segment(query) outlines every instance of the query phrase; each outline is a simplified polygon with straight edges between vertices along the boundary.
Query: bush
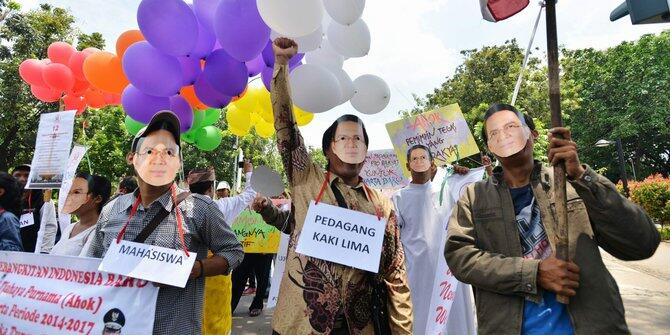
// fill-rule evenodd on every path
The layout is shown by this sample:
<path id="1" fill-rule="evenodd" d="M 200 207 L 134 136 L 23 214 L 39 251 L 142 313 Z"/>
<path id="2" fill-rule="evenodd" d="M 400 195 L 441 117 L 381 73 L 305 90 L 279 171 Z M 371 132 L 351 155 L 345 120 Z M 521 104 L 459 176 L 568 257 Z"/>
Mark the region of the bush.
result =
<path id="1" fill-rule="evenodd" d="M 670 240 L 670 228 L 663 228 L 659 230 L 661 235 L 661 240 Z"/>
<path id="2" fill-rule="evenodd" d="M 629 182 L 630 196 L 631 200 L 645 209 L 650 216 L 656 220 L 663 226 L 670 223 L 670 178 L 665 178 L 659 174 L 648 176 L 645 180 L 639 182 L 635 181 Z M 621 191 L 622 189 L 621 182 L 616 187 Z"/>

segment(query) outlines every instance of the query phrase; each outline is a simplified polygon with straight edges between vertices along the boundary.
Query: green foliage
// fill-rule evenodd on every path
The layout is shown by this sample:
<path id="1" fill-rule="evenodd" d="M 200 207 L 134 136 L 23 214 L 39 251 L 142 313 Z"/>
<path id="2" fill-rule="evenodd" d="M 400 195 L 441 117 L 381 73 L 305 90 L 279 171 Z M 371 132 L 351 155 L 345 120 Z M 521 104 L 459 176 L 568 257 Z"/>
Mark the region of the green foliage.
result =
<path id="1" fill-rule="evenodd" d="M 659 231 L 661 235 L 661 240 L 668 241 L 666 240 L 670 240 L 670 227 L 667 227 L 659 229 Z"/>
<path id="2" fill-rule="evenodd" d="M 640 182 L 629 182 L 630 196 L 631 200 L 641 206 L 648 214 L 662 225 L 670 224 L 670 178 L 663 178 L 659 173 L 648 177 L 644 180 Z M 617 186 L 620 191 L 622 191 L 622 185 L 620 182 Z"/>
<path id="3" fill-rule="evenodd" d="M 105 45 L 105 41 L 101 33 L 95 32 L 91 34 L 79 34 L 77 40 L 78 38 L 78 42 L 76 48 L 80 51 L 87 48 L 92 47 L 100 49 L 103 49 Z"/>

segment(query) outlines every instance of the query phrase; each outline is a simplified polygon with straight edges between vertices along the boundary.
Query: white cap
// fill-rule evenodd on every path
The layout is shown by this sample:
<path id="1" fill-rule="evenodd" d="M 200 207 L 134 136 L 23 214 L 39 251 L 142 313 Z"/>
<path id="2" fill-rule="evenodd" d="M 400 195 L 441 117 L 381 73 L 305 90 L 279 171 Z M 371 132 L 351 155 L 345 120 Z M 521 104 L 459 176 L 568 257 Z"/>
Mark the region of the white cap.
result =
<path id="1" fill-rule="evenodd" d="M 225 181 L 222 181 L 218 183 L 216 190 L 228 189 L 229 190 L 231 189 L 229 183 Z"/>

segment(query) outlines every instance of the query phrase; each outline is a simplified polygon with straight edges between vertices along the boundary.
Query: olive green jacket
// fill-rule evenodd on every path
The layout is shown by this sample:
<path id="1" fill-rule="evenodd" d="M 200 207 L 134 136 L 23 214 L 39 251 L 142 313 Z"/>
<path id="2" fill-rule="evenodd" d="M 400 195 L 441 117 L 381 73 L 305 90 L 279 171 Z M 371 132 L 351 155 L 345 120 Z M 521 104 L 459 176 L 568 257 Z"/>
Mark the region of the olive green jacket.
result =
<path id="1" fill-rule="evenodd" d="M 469 186 L 454 208 L 449 224 L 445 255 L 448 264 L 457 279 L 474 286 L 479 334 L 521 334 L 525 299 L 538 302 L 542 299 L 542 289 L 537 283 L 539 260 L 523 258 L 513 203 L 509 190 L 502 177 L 502 169 L 497 169 L 492 177 Z M 588 168 L 580 180 L 569 180 L 567 185 L 569 244 L 569 256 L 580 268 L 580 285 L 567 308 L 575 334 L 628 334 L 623 305 L 616 282 L 603 263 L 599 247 L 621 260 L 638 260 L 652 257 L 660 241 L 660 235 L 649 216 L 639 207 L 620 195 L 609 180 Z M 532 190 L 540 209 L 540 213 L 552 250 L 556 250 L 555 230 L 557 226 L 553 186 L 553 170 L 537 162 L 531 178 Z"/>

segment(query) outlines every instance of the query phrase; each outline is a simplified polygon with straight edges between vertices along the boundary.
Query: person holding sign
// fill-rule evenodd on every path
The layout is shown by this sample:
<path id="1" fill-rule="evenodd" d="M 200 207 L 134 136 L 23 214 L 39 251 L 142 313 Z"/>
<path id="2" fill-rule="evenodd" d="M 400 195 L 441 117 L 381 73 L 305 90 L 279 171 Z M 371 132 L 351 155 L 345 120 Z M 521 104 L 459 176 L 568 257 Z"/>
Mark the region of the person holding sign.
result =
<path id="1" fill-rule="evenodd" d="M 17 215 L 20 214 L 20 191 L 17 181 L 11 176 L 5 172 L 0 172 L 0 250 L 9 251 L 23 251 L 23 248 L 19 231 L 20 231 L 19 222 Z"/>
<path id="2" fill-rule="evenodd" d="M 90 246 L 91 237 L 103 207 L 107 202 L 111 194 L 111 183 L 107 178 L 95 175 L 91 175 L 85 172 L 80 172 L 75 177 L 65 202 L 63 209 L 63 214 L 76 214 L 80 221 L 69 225 L 65 228 L 60 239 L 52 249 L 50 253 L 58 255 L 81 256 L 86 256 L 88 247 Z"/>
<path id="3" fill-rule="evenodd" d="M 241 246 L 236 237 L 225 222 L 222 214 L 210 198 L 182 191 L 177 188 L 174 180 L 182 163 L 180 153 L 180 125 L 176 115 L 168 111 L 161 111 L 154 115 L 146 127 L 140 130 L 132 141 L 131 151 L 127 158 L 137 174 L 139 187 L 135 192 L 120 196 L 103 208 L 88 254 L 89 257 L 103 258 L 100 269 L 106 271 L 171 285 L 162 285 L 157 297 L 153 334 L 192 334 L 201 333 L 202 323 L 202 311 L 205 277 L 229 273 L 241 261 L 243 254 Z M 213 251 L 213 257 L 207 257 L 207 250 Z M 131 269 L 124 268 L 128 264 L 132 265 Z"/>
<path id="4" fill-rule="evenodd" d="M 641 260 L 652 256 L 660 241 L 660 235 L 646 212 L 621 195 L 610 181 L 580 162 L 576 147 L 568 128 L 554 128 L 549 131 L 548 159 L 552 166 L 564 161 L 568 180 L 567 191 L 569 235 L 569 262 L 555 258 L 556 246 L 553 179 L 553 169 L 534 160 L 533 147 L 538 135 L 532 119 L 506 104 L 493 104 L 485 114 L 482 136 L 489 149 L 501 163 L 490 179 L 469 186 L 453 211 L 449 224 L 445 255 L 449 267 L 457 278 L 475 287 L 479 334 L 498 334 L 502 331 L 509 334 L 629 334 L 624 315 L 624 308 L 615 281 L 603 263 L 599 247 L 621 260 Z M 568 306 L 558 302 L 557 295 L 570 297 Z"/>
<path id="5" fill-rule="evenodd" d="M 294 118 L 288 80 L 289 69 L 288 60 L 298 52 L 295 41 L 285 38 L 277 38 L 273 44 L 275 62 L 271 94 L 278 145 L 293 197 L 294 220 L 290 220 L 288 229 L 291 233 L 288 255 L 272 325 L 275 334 L 407 334 L 412 334 L 412 307 L 404 262 L 404 256 L 396 220 L 390 201 L 365 185 L 359 175 L 367 153 L 368 137 L 362 121 L 354 115 L 344 115 L 334 122 L 325 132 L 322 139 L 322 149 L 328 161 L 326 171 L 311 159 Z M 340 250 L 326 254 L 320 258 L 307 256 L 296 251 L 305 238 L 306 242 L 322 243 L 322 250 Z M 369 251 L 376 249 L 373 245 L 355 243 L 352 251 L 352 240 L 338 239 L 346 235 L 372 241 L 376 237 L 382 236 L 376 253 Z M 353 253 L 359 255 L 356 262 L 344 265 L 323 258 Z M 355 268 L 355 264 L 380 264 L 371 272 Z M 326 236 L 319 231 L 337 229 L 342 236 Z M 325 213 L 346 213 L 344 217 L 326 218 Z M 300 236 L 308 226 L 315 231 L 305 236 Z M 353 224 L 346 220 L 355 218 L 359 224 Z M 309 213 L 311 219 L 306 221 Z"/>

